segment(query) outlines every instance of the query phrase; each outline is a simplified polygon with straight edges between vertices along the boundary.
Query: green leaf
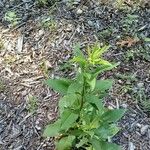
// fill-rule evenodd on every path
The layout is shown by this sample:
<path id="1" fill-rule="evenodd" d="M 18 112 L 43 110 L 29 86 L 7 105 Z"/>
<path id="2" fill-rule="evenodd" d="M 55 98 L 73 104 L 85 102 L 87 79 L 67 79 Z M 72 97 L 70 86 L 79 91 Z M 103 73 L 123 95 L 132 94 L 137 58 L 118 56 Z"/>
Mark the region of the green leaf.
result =
<path id="1" fill-rule="evenodd" d="M 68 87 L 70 86 L 71 82 L 72 81 L 68 79 L 64 79 L 63 78 L 59 79 L 50 79 L 46 81 L 46 83 L 47 85 L 55 90 L 63 95 L 67 93 Z"/>
<path id="2" fill-rule="evenodd" d="M 96 83 L 94 91 L 101 92 L 103 92 L 110 89 L 112 87 L 113 81 L 114 80 L 97 80 Z"/>
<path id="3" fill-rule="evenodd" d="M 95 87 L 96 83 L 96 78 L 91 79 L 93 80 L 87 80 L 88 84 L 90 85 L 91 91 L 93 91 Z"/>
<path id="4" fill-rule="evenodd" d="M 107 142 L 96 140 L 98 139 L 92 139 L 92 141 L 91 142 L 95 150 L 121 150 L 121 147 L 115 144 Z"/>
<path id="5" fill-rule="evenodd" d="M 72 135 L 65 137 L 64 137 L 59 140 L 56 144 L 56 149 L 59 150 L 71 150 L 72 145 L 74 140 L 75 140 L 75 136 L 70 136 Z"/>
<path id="6" fill-rule="evenodd" d="M 92 72 L 93 76 L 97 77 L 97 75 L 104 72 L 105 71 L 111 70 L 120 64 L 118 63 L 111 65 L 103 65 L 98 67 L 93 71 Z"/>
<path id="7" fill-rule="evenodd" d="M 70 94 L 66 95 L 62 98 L 60 99 L 59 104 L 59 109 L 61 115 L 62 113 L 63 112 L 65 108 L 71 107 L 78 98 L 76 94 Z"/>
<path id="8" fill-rule="evenodd" d="M 66 110 L 62 113 L 61 118 L 61 130 L 68 130 L 76 121 L 78 117 L 78 114 L 72 113 L 71 110 Z"/>
<path id="9" fill-rule="evenodd" d="M 112 64 L 107 61 L 103 59 L 98 59 L 98 62 L 97 60 L 96 64 L 105 65 L 112 66 Z"/>
<path id="10" fill-rule="evenodd" d="M 113 137 L 119 130 L 119 129 L 115 124 L 107 125 L 106 124 L 94 130 L 96 136 L 97 135 L 100 139 L 104 140 L 105 138 L 107 141 L 108 137 Z"/>
<path id="11" fill-rule="evenodd" d="M 104 113 L 101 117 L 101 118 L 103 121 L 104 122 L 110 123 L 118 121 L 120 118 L 121 120 L 121 118 L 124 114 L 126 110 L 124 109 L 115 109 L 113 110 L 109 110 Z"/>
<path id="12" fill-rule="evenodd" d="M 97 96 L 89 94 L 87 95 L 86 96 L 86 101 L 91 104 L 94 104 L 95 108 L 98 109 L 102 114 L 103 110 L 103 107 L 102 100 L 100 100 Z"/>
<path id="13" fill-rule="evenodd" d="M 78 56 L 79 57 L 73 57 L 75 58 L 71 59 L 71 63 L 72 62 L 78 63 L 83 66 L 86 65 L 87 61 L 83 58 Z"/>
<path id="14" fill-rule="evenodd" d="M 60 120 L 58 120 L 52 124 L 46 126 L 46 128 L 45 128 L 43 136 L 46 137 L 53 137 L 58 135 L 60 130 L 60 126 L 61 124 Z"/>
<path id="15" fill-rule="evenodd" d="M 74 52 L 74 56 L 82 58 L 86 58 L 85 57 L 83 53 L 80 49 L 80 44 L 76 44 L 73 51 Z"/>
<path id="16" fill-rule="evenodd" d="M 82 90 L 83 90 L 83 86 L 82 83 L 78 82 L 80 81 L 76 81 L 74 82 L 70 85 L 68 89 L 67 94 L 81 94 Z"/>

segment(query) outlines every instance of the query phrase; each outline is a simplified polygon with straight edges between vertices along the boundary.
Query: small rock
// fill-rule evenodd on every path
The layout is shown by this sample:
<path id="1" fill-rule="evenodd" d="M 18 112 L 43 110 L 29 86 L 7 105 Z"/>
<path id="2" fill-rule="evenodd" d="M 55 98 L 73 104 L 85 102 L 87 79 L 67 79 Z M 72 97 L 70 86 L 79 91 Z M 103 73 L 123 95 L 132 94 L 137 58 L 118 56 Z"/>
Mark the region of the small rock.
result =
<path id="1" fill-rule="evenodd" d="M 39 30 L 39 34 L 38 32 L 39 36 L 41 36 L 45 33 L 44 32 L 43 30 Z"/>
<path id="2" fill-rule="evenodd" d="M 127 104 L 122 104 L 122 107 L 126 109 L 128 106 Z"/>
<path id="3" fill-rule="evenodd" d="M 135 147 L 133 143 L 131 142 L 129 142 L 129 150 L 135 150 Z"/>
<path id="4" fill-rule="evenodd" d="M 82 1 L 80 0 L 76 0 L 72 3 L 75 5 L 77 5 Z"/>
<path id="5" fill-rule="evenodd" d="M 83 13 L 84 12 L 80 9 L 78 9 L 76 13 L 79 15 Z"/>
<path id="6" fill-rule="evenodd" d="M 137 85 L 139 88 L 143 87 L 144 83 L 140 82 L 142 83 L 138 83 Z"/>
<path id="7" fill-rule="evenodd" d="M 68 24 L 67 29 L 66 27 L 65 31 L 70 32 L 73 30 L 73 25 L 72 24 Z"/>
<path id="8" fill-rule="evenodd" d="M 144 135 L 147 131 L 149 127 L 149 125 L 146 125 L 142 127 L 141 130 L 141 134 Z"/>
<path id="9" fill-rule="evenodd" d="M 90 26 L 94 26 L 94 23 L 93 22 L 89 20 L 88 23 Z"/>
<path id="10" fill-rule="evenodd" d="M 136 125 L 139 129 L 140 127 L 141 129 L 142 125 L 138 123 Z"/>
<path id="11" fill-rule="evenodd" d="M 36 125 L 35 124 L 35 127 L 39 132 L 42 128 L 40 126 Z"/>

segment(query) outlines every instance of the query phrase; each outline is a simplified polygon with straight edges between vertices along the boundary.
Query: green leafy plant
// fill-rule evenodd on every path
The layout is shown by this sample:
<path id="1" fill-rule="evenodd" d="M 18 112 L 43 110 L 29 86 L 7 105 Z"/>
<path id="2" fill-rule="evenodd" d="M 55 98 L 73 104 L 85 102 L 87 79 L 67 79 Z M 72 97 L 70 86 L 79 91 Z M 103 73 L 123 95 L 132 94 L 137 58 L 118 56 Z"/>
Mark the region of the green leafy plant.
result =
<path id="1" fill-rule="evenodd" d="M 148 93 L 147 93 L 143 83 L 139 83 L 136 89 L 134 89 L 133 93 L 133 97 L 137 102 L 141 108 L 145 111 L 150 112 L 150 97 L 148 95 Z"/>
<path id="2" fill-rule="evenodd" d="M 18 19 L 16 12 L 14 11 L 10 11 L 6 12 L 4 19 L 9 22 L 10 22 L 12 26 L 13 26 L 17 25 L 19 20 L 21 19 L 19 17 Z"/>
<path id="3" fill-rule="evenodd" d="M 110 70 L 119 64 L 112 64 L 102 58 L 103 53 L 108 50 L 109 46 L 100 47 L 99 44 L 95 44 L 95 46 L 87 48 L 87 55 L 84 55 L 79 46 L 76 46 L 74 52 L 74 57 L 70 62 L 77 64 L 77 70 L 76 77 L 72 80 L 64 78 L 56 79 L 50 79 L 46 81 L 47 85 L 55 90 L 60 93 L 62 97 L 59 102 L 59 110 L 60 116 L 57 121 L 52 124 L 48 125 L 44 131 L 44 136 L 49 137 L 56 137 L 56 150 L 69 150 L 73 149 L 92 150 L 117 150 L 121 149 L 118 145 L 111 143 L 111 139 L 119 130 L 115 123 L 122 117 L 125 112 L 125 109 L 114 109 L 110 110 L 103 105 L 104 98 L 107 94 L 113 83 L 113 80 L 96 80 L 99 74 L 105 71 Z"/>
<path id="4" fill-rule="evenodd" d="M 40 23 L 41 27 L 50 29 L 51 30 L 55 30 L 57 27 L 57 22 L 51 17 L 46 17 L 48 18 L 43 18 Z"/>

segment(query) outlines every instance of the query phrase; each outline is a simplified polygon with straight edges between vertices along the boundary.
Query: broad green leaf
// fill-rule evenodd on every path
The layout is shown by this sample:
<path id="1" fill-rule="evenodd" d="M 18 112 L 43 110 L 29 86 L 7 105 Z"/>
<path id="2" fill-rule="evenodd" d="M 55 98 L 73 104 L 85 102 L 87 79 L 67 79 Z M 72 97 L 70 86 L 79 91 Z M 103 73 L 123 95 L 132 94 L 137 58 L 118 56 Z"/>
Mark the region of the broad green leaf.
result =
<path id="1" fill-rule="evenodd" d="M 66 95 L 62 98 L 60 99 L 59 103 L 59 107 L 60 115 L 64 110 L 66 108 L 71 107 L 78 98 L 76 94 L 70 94 Z"/>
<path id="2" fill-rule="evenodd" d="M 121 118 L 124 114 L 126 110 L 124 109 L 115 109 L 113 110 L 107 110 L 101 117 L 102 121 L 103 119 L 104 124 L 105 122 L 110 123 L 118 121 L 120 118 L 121 120 Z"/>
<path id="3" fill-rule="evenodd" d="M 71 136 L 64 137 L 59 140 L 56 144 L 56 150 L 71 150 L 72 145 L 74 140 L 75 140 L 75 136 L 69 135 Z"/>
<path id="4" fill-rule="evenodd" d="M 43 136 L 46 137 L 53 137 L 59 134 L 60 128 L 61 123 L 60 120 L 58 120 L 52 124 L 47 125 L 44 131 L 44 132 Z"/>
<path id="5" fill-rule="evenodd" d="M 103 110 L 103 107 L 102 100 L 100 100 L 97 96 L 88 94 L 87 96 L 86 94 L 86 101 L 91 104 L 95 105 L 95 108 L 99 110 L 102 114 Z"/>
<path id="6" fill-rule="evenodd" d="M 71 82 L 71 80 L 67 79 L 62 79 L 64 78 L 60 79 L 48 79 L 46 82 L 47 85 L 55 90 L 63 95 L 67 93 L 68 87 L 70 86 Z"/>
<path id="7" fill-rule="evenodd" d="M 95 150 L 121 150 L 121 147 L 115 144 L 107 142 L 96 140 L 98 139 L 92 139 L 92 141 L 91 142 Z"/>
<path id="8" fill-rule="evenodd" d="M 119 130 L 119 129 L 115 124 L 107 125 L 106 124 L 94 130 L 96 136 L 97 135 L 100 139 L 104 140 L 105 138 L 107 141 L 108 137 L 113 137 Z"/>
<path id="9" fill-rule="evenodd" d="M 96 83 L 96 78 L 91 79 L 93 80 L 87 80 L 87 82 L 90 86 L 92 92 L 93 91 L 95 87 Z"/>
<path id="10" fill-rule="evenodd" d="M 110 79 L 106 80 L 97 80 L 96 83 L 94 91 L 99 92 L 103 92 L 110 89 L 112 87 L 113 81 L 114 80 L 108 80 Z"/>
<path id="11" fill-rule="evenodd" d="M 61 130 L 68 130 L 76 121 L 78 117 L 78 114 L 72 113 L 71 110 L 66 110 L 62 113 L 61 118 Z"/>
<path id="12" fill-rule="evenodd" d="M 68 89 L 67 94 L 81 94 L 81 93 L 83 89 L 83 85 L 78 81 L 73 82 L 71 85 L 70 85 Z"/>

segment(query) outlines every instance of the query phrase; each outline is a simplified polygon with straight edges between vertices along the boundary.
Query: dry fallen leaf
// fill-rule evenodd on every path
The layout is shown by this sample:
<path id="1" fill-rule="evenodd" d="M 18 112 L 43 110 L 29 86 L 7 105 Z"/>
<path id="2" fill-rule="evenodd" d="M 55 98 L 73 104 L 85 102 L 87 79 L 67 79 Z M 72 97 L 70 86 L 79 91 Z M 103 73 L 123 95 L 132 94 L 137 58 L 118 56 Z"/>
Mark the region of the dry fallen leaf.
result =
<path id="1" fill-rule="evenodd" d="M 139 42 L 139 39 L 131 38 L 132 37 L 128 37 L 124 40 L 118 41 L 116 44 L 122 47 L 125 46 L 130 47 L 134 45 Z"/>

